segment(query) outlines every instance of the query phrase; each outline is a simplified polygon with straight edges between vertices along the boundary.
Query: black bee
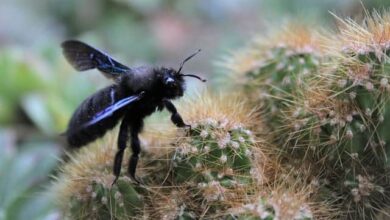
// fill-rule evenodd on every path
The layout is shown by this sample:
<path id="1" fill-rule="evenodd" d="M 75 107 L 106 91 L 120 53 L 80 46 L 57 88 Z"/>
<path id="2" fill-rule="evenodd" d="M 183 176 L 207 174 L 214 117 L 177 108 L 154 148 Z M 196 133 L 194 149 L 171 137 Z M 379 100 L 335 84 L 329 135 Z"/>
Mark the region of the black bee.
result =
<path id="1" fill-rule="evenodd" d="M 81 104 L 76 110 L 70 120 L 67 131 L 65 133 L 69 145 L 76 147 L 80 147 L 89 143 L 103 136 L 106 132 L 114 127 L 120 120 L 121 122 L 118 139 L 118 150 L 115 156 L 113 168 L 113 172 L 115 176 L 114 185 L 120 174 L 124 151 L 130 137 L 132 151 L 133 153 L 129 161 L 128 172 L 133 180 L 139 183 L 139 181 L 135 174 L 140 151 L 141 150 L 138 134 L 142 131 L 144 118 L 150 115 L 157 110 L 162 111 L 165 107 L 171 114 L 171 120 L 178 127 L 187 127 L 191 129 L 190 125 L 185 124 L 182 118 L 170 100 L 182 97 L 185 89 L 185 82 L 183 77 L 187 76 L 196 78 L 204 82 L 206 81 L 198 76 L 190 74 L 181 74 L 183 64 L 197 54 L 200 50 L 185 59 L 181 64 L 178 70 L 163 67 L 159 68 L 143 67 L 130 68 L 118 62 L 106 54 L 82 42 L 73 40 L 62 42 L 63 53 L 70 64 L 78 71 L 84 71 L 96 68 L 108 78 L 114 80 L 114 84 L 102 89 L 86 99 Z"/>

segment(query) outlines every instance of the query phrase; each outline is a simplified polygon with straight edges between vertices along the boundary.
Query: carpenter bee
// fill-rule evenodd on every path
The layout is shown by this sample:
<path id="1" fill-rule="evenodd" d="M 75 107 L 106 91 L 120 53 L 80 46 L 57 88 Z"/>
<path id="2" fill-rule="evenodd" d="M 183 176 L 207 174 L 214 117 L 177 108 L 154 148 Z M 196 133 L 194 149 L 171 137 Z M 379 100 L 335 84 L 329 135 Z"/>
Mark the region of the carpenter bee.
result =
<path id="1" fill-rule="evenodd" d="M 142 131 L 144 118 L 156 111 L 160 111 L 166 108 L 171 114 L 171 120 L 178 127 L 182 127 L 192 129 L 190 125 L 185 124 L 182 118 L 170 100 L 182 97 L 185 90 L 185 82 L 184 77 L 193 77 L 205 82 L 205 80 L 196 75 L 181 73 L 183 66 L 186 62 L 197 54 L 200 50 L 186 58 L 180 65 L 179 69 L 167 68 L 140 67 L 130 68 L 118 62 L 105 53 L 94 48 L 82 42 L 74 40 L 70 40 L 62 43 L 63 53 L 68 62 L 78 71 L 84 71 L 96 68 L 108 78 L 114 80 L 113 84 L 102 89 L 84 100 L 76 110 L 71 118 L 65 135 L 70 146 L 77 147 L 83 146 L 101 137 L 109 130 L 113 128 L 121 121 L 117 143 L 118 149 L 115 156 L 113 166 L 113 173 L 115 177 L 113 184 L 119 179 L 124 152 L 129 138 L 131 141 L 132 154 L 129 160 L 128 173 L 136 183 L 140 183 L 135 174 L 140 151 L 140 141 L 138 135 Z"/>

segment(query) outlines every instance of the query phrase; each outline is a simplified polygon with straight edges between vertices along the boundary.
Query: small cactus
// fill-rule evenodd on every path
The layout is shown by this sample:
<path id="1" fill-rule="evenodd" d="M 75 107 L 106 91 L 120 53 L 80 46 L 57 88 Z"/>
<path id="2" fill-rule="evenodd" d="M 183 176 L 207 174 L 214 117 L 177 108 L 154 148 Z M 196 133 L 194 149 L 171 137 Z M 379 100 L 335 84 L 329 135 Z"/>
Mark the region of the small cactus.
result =
<path id="1" fill-rule="evenodd" d="M 226 215 L 227 211 L 231 206 L 229 202 L 243 198 L 248 192 L 243 190 L 254 184 L 259 185 L 264 184 L 272 178 L 273 172 L 273 162 L 267 164 L 268 159 L 264 153 L 265 149 L 261 149 L 267 145 L 256 142 L 254 134 L 250 131 L 256 111 L 251 111 L 245 103 L 234 96 L 217 96 L 204 93 L 203 94 L 185 103 L 181 103 L 180 108 L 186 121 L 193 128 L 189 131 L 181 131 L 177 134 L 176 141 L 172 143 L 174 147 L 169 154 L 172 159 L 172 165 L 169 176 L 165 185 L 169 188 L 162 188 L 156 195 L 170 201 L 173 207 L 157 202 L 152 207 L 158 206 L 157 210 L 163 209 L 167 213 L 177 219 L 197 219 L 201 217 L 208 218 L 220 218 Z"/>
<path id="2" fill-rule="evenodd" d="M 253 103 L 263 107 L 264 119 L 273 131 L 279 128 L 283 123 L 282 115 L 285 109 L 293 103 L 296 95 L 300 88 L 307 86 L 306 79 L 310 76 L 315 75 L 323 57 L 323 50 L 320 43 L 321 41 L 318 34 L 311 30 L 311 27 L 307 26 L 289 23 L 279 32 L 266 39 L 260 39 L 249 45 L 244 52 L 248 55 L 239 57 L 234 57 L 226 64 L 233 73 L 235 78 L 239 78 L 238 82 L 242 82 L 244 88 Z M 244 68 L 240 66 L 240 63 L 247 63 L 248 67 Z M 250 59 L 251 62 L 245 61 Z"/>
<path id="3" fill-rule="evenodd" d="M 228 121 L 216 121 L 210 118 L 198 122 L 193 128 L 190 137 L 185 139 L 179 144 L 173 160 L 175 168 L 174 170 L 175 182 L 193 181 L 199 184 L 209 184 L 213 181 L 218 181 L 223 187 L 231 187 L 237 183 L 244 183 L 249 181 L 251 166 L 252 168 L 252 152 L 251 148 L 254 143 L 254 138 L 250 131 L 240 126 L 227 128 Z"/>
<path id="4" fill-rule="evenodd" d="M 294 34 L 294 29 L 286 34 L 282 41 L 263 41 L 262 46 L 252 45 L 230 61 L 228 67 L 240 78 L 248 79 L 243 83 L 253 102 L 263 107 L 261 126 L 273 132 L 267 138 L 277 147 L 284 165 L 289 166 L 299 160 L 306 164 L 311 164 L 308 175 L 318 178 L 319 194 L 322 200 L 335 201 L 334 205 L 338 207 L 343 218 L 365 218 L 375 216 L 377 211 L 389 205 L 388 175 L 389 171 L 388 161 L 390 149 L 388 130 L 390 114 L 390 103 L 388 98 L 390 90 L 389 60 L 390 52 L 390 13 L 385 11 L 381 13 L 375 12 L 367 17 L 362 25 L 350 19 L 337 18 L 340 22 L 339 34 L 320 38 L 311 31 L 305 32 L 299 31 Z M 301 36 L 311 47 L 301 47 L 295 36 Z M 355 186 L 360 182 L 370 186 L 363 189 Z M 310 33 L 314 35 L 304 35 L 300 33 Z M 320 46 L 319 41 L 326 47 Z M 312 48 L 307 50 L 301 48 Z"/>
<path id="5" fill-rule="evenodd" d="M 260 199 L 256 202 L 251 204 L 245 204 L 236 211 L 237 213 L 231 215 L 226 219 L 250 220 L 267 220 L 282 219 L 305 220 L 309 220 L 314 219 L 310 207 L 306 204 L 292 204 L 291 202 L 297 198 L 295 197 L 288 198 L 288 195 L 284 195 L 282 198 L 277 201 L 267 201 L 264 199 Z"/>
<path id="6" fill-rule="evenodd" d="M 390 201 L 390 185 L 389 170 L 371 170 L 371 167 L 367 166 L 364 171 L 347 168 L 344 170 L 339 170 L 333 173 L 334 176 L 326 178 L 318 193 L 322 195 L 322 199 L 326 199 L 333 202 L 333 206 L 337 206 L 342 210 L 349 210 L 341 214 L 338 218 L 358 219 L 362 218 L 375 219 L 374 217 L 379 213 L 377 211 L 387 207 Z"/>
<path id="7" fill-rule="evenodd" d="M 101 183 L 93 182 L 87 186 L 85 193 L 72 196 L 70 199 L 68 214 L 70 219 L 108 219 L 112 218 L 117 219 L 128 219 L 135 218 L 136 215 L 140 213 L 142 202 L 139 195 L 131 185 L 130 181 L 127 181 L 121 178 L 117 181 L 116 185 L 108 187 Z"/>
<path id="8" fill-rule="evenodd" d="M 192 211 L 190 209 L 187 204 L 186 198 L 188 198 L 188 190 L 179 187 L 171 186 L 168 190 L 163 187 L 157 189 L 150 192 L 151 193 L 148 197 L 152 200 L 148 202 L 149 207 L 146 210 L 144 217 L 152 219 L 158 219 L 167 220 L 174 219 L 189 220 L 196 219 L 196 214 Z"/>
<path id="9" fill-rule="evenodd" d="M 311 85 L 303 91 L 304 95 L 297 98 L 293 105 L 288 108 L 283 116 L 283 120 L 288 125 L 284 127 L 290 129 L 289 141 L 295 149 L 303 149 L 302 154 L 315 156 L 317 161 L 321 160 L 323 162 L 327 160 L 344 163 L 352 158 L 361 160 L 367 157 L 371 158 L 369 163 L 381 166 L 387 161 L 388 137 L 385 132 L 389 113 L 388 95 L 390 90 L 389 77 L 386 68 L 389 61 L 386 54 L 388 46 L 380 42 L 375 42 L 375 36 L 371 39 L 350 39 L 349 36 L 360 36 L 365 34 L 369 31 L 373 31 L 373 35 L 378 34 L 382 37 L 381 33 L 375 32 L 375 28 L 379 31 L 386 28 L 381 26 L 382 19 L 368 17 L 368 27 L 361 26 L 349 20 L 345 21 L 345 26 L 340 31 L 339 42 L 343 42 L 343 48 L 337 47 L 338 54 L 333 57 L 330 67 L 324 67 L 322 72 L 311 79 Z M 335 51 L 329 54 L 336 54 Z M 367 42 L 372 42 L 368 46 Z"/>
<path id="10" fill-rule="evenodd" d="M 141 196 L 139 187 L 135 187 L 127 177 L 120 177 L 115 185 L 111 185 L 114 179 L 112 172 L 112 159 L 115 152 L 115 139 L 113 135 L 108 135 L 105 139 L 92 144 L 82 149 L 74 154 L 70 155 L 70 161 L 61 167 L 61 173 L 54 184 L 53 191 L 56 192 L 58 203 L 61 208 L 64 217 L 70 219 L 127 219 L 136 218 L 136 216 L 142 214 L 143 201 Z"/>
<path id="11" fill-rule="evenodd" d="M 243 197 L 241 201 L 232 204 L 232 207 L 226 217 L 231 220 L 235 219 L 246 220 L 250 220 L 254 219 L 259 220 L 288 219 L 300 220 L 321 219 L 330 219 L 336 215 L 332 213 L 328 202 L 316 202 L 316 197 L 315 193 L 317 188 L 318 187 L 301 180 L 305 178 L 301 174 L 300 178 L 296 178 L 282 170 L 280 170 L 281 174 L 273 184 L 266 187 L 253 185 L 251 191 L 254 193 L 249 196 Z"/>
<path id="12" fill-rule="evenodd" d="M 328 40 L 334 42 L 335 48 L 329 51 L 330 63 L 322 67 L 321 71 L 317 76 L 310 79 L 310 86 L 303 90 L 301 95 L 284 113 L 285 129 L 290 131 L 286 146 L 296 157 L 306 159 L 323 166 L 325 171 L 316 173 L 325 177 L 329 182 L 322 187 L 332 193 L 323 194 L 334 198 L 340 197 L 339 201 L 344 208 L 355 207 L 347 212 L 347 217 L 352 219 L 374 216 L 376 211 L 390 204 L 389 196 L 390 192 L 386 186 L 389 182 L 387 175 L 389 173 L 388 160 L 390 150 L 389 139 L 386 130 L 390 121 L 390 105 L 388 98 L 390 87 L 388 81 L 390 76 L 387 70 L 389 63 L 388 52 L 390 48 L 390 38 L 388 34 L 390 17 L 388 11 L 381 15 L 375 11 L 373 16 L 368 16 L 364 24 L 360 25 L 352 20 L 340 20 L 342 24 L 339 35 Z M 366 183 L 373 189 L 355 187 L 359 182 Z"/>

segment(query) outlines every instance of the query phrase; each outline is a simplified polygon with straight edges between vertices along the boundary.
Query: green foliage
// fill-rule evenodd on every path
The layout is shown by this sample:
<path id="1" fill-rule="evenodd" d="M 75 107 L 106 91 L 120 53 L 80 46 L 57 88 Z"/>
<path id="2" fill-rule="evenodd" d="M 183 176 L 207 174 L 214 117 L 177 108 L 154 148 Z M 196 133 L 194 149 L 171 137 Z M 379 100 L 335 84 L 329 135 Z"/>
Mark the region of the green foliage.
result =
<path id="1" fill-rule="evenodd" d="M 0 143 L 4 143 L 0 148 L 0 219 L 43 219 L 55 214 L 54 209 L 53 198 L 45 192 L 43 192 L 44 188 L 41 184 L 47 181 L 47 177 L 57 164 L 57 157 L 59 152 L 55 144 L 42 142 L 34 142 L 17 147 L 11 138 L 12 134 L 4 130 L 0 130 Z"/>
<path id="2" fill-rule="evenodd" d="M 9 124 L 22 121 L 24 114 L 28 117 L 39 130 L 48 135 L 56 135 L 65 130 L 69 118 L 74 110 L 81 101 L 96 90 L 96 85 L 82 78 L 82 76 L 69 73 L 69 69 L 65 68 L 64 63 L 59 62 L 59 54 L 50 54 L 52 59 L 50 64 L 46 64 L 41 56 L 37 56 L 33 62 L 21 56 L 17 50 L 8 50 L 0 55 L 0 76 L 3 80 L 0 83 L 0 124 Z M 42 71 L 45 69 L 49 71 Z"/>
<path id="3" fill-rule="evenodd" d="M 90 95 L 96 90 L 96 86 L 91 82 L 87 82 L 87 80 L 82 80 L 77 76 L 70 76 L 64 79 L 60 75 L 52 78 L 46 87 L 41 89 L 41 91 L 25 95 L 21 100 L 21 105 L 23 110 L 26 114 L 40 130 L 46 134 L 55 135 L 64 131 L 73 112 L 82 101 L 84 99 Z"/>
<path id="4" fill-rule="evenodd" d="M 16 115 L 18 105 L 20 100 L 23 95 L 29 92 L 36 91 L 40 90 L 44 84 L 43 80 L 40 78 L 37 71 L 31 68 L 31 64 L 27 60 L 19 59 L 17 54 L 13 54 L 9 52 L 5 52 L 0 54 L 0 76 L 2 80 L 0 80 L 0 123 L 4 124 L 13 122 L 17 120 Z"/>

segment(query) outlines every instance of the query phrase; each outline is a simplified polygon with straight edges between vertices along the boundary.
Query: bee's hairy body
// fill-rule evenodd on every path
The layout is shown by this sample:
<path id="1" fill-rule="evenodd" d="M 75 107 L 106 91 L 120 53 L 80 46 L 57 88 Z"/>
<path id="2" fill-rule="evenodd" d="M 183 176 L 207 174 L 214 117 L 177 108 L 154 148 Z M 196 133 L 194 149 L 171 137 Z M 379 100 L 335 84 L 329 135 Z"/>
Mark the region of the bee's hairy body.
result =
<path id="1" fill-rule="evenodd" d="M 113 79 L 115 83 L 100 90 L 84 100 L 76 110 L 70 120 L 66 134 L 67 140 L 70 146 L 77 147 L 83 146 L 101 137 L 109 130 L 113 128 L 120 122 L 118 141 L 118 150 L 115 156 L 113 170 L 115 177 L 114 184 L 120 174 L 123 157 L 129 138 L 133 154 L 130 159 L 128 168 L 128 172 L 135 181 L 139 182 L 135 176 L 136 167 L 138 162 L 138 156 L 141 150 L 138 134 L 142 131 L 144 118 L 150 115 L 157 110 L 163 110 L 165 107 L 171 114 L 171 120 L 178 127 L 191 127 L 185 123 L 170 100 L 178 98 L 183 96 L 185 88 L 184 76 L 194 77 L 204 81 L 206 81 L 195 75 L 180 73 L 184 63 L 196 54 L 191 55 L 183 61 L 178 71 L 171 68 L 160 67 L 162 68 L 144 67 L 130 68 L 116 61 L 106 54 L 82 42 L 70 40 L 72 41 L 66 41 L 62 44 L 64 55 L 72 66 L 79 71 L 83 71 L 96 68 L 108 78 Z"/>
<path id="2" fill-rule="evenodd" d="M 69 145 L 76 147 L 81 147 L 103 136 L 108 130 L 113 129 L 124 116 L 128 114 L 131 119 L 137 120 L 141 120 L 150 115 L 157 110 L 162 110 L 164 106 L 163 100 L 173 98 L 172 95 L 175 91 L 165 95 L 163 89 L 155 79 L 159 78 L 159 72 L 164 71 L 170 71 L 166 69 L 152 69 L 149 74 L 149 77 L 134 77 L 134 72 L 124 76 L 120 79 L 118 84 L 114 84 L 104 88 L 84 100 L 76 110 L 73 115 L 68 125 L 67 138 Z M 144 90 L 145 94 L 142 99 L 142 100 L 113 113 L 111 117 L 102 120 L 97 123 L 85 128 L 81 126 L 92 119 L 95 114 L 101 111 L 106 107 L 126 97 L 138 94 Z M 176 94 L 178 95 L 182 95 L 184 91 L 184 84 L 181 89 L 177 89 Z M 129 86 L 128 82 L 132 82 L 133 85 Z M 139 68 L 145 70 L 146 67 L 141 67 Z"/>

